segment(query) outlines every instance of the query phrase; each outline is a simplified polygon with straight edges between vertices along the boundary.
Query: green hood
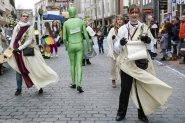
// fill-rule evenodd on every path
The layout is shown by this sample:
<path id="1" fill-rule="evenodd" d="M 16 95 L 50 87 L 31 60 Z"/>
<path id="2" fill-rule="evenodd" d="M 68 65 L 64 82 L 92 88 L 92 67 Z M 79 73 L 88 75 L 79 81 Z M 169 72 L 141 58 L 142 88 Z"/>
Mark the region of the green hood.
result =
<path id="1" fill-rule="evenodd" d="M 72 18 L 76 16 L 76 8 L 74 7 L 69 7 L 68 11 L 69 13 L 69 17 Z"/>

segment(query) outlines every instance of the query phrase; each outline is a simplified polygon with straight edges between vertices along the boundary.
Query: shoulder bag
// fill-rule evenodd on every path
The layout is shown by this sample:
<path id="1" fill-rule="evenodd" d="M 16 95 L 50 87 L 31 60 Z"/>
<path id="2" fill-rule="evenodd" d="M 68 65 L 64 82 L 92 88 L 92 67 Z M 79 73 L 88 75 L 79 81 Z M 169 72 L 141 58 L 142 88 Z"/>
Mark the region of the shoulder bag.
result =
<path id="1" fill-rule="evenodd" d="M 34 47 L 27 47 L 23 49 L 23 55 L 26 56 L 34 56 Z"/>

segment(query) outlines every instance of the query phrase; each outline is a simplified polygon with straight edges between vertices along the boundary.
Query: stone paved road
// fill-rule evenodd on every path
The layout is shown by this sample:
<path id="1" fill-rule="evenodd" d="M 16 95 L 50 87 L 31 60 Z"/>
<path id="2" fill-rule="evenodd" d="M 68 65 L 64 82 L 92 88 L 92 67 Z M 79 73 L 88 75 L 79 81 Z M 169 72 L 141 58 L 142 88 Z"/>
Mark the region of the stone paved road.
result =
<path id="1" fill-rule="evenodd" d="M 16 86 L 15 79 L 15 72 L 11 68 L 7 68 L 4 75 L 0 76 L 0 123 L 116 123 L 115 118 L 118 106 L 118 99 L 120 91 L 120 81 L 117 82 L 117 88 L 113 89 L 111 86 L 111 82 L 108 78 L 109 72 L 109 60 L 105 54 L 98 54 L 95 58 L 91 59 L 92 65 L 87 66 L 83 67 L 83 83 L 84 93 L 80 94 L 74 89 L 68 87 L 70 81 L 69 70 L 69 62 L 66 51 L 65 52 L 64 47 L 59 47 L 59 57 L 47 60 L 46 60 L 49 65 L 58 73 L 60 77 L 60 81 L 56 84 L 50 85 L 44 88 L 44 95 L 38 95 L 35 87 L 27 89 L 24 84 L 22 95 L 20 96 L 14 96 Z M 185 76 L 176 72 L 172 70 L 166 65 L 160 65 L 158 62 L 154 61 L 155 66 L 158 77 L 174 88 L 173 94 L 169 99 L 167 103 L 168 108 L 164 109 L 159 109 L 154 113 L 148 116 L 151 123 L 185 123 Z M 141 123 L 137 117 L 137 110 L 130 99 L 127 115 L 125 120 L 119 123 Z M 96 51 L 98 51 L 97 46 L 96 47 Z"/>

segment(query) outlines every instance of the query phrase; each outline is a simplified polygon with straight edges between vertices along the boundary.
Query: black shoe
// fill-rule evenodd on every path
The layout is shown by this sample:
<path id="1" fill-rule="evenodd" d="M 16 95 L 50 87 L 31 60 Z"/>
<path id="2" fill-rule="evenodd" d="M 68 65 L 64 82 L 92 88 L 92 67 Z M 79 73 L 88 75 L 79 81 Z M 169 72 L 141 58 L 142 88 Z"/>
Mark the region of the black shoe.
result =
<path id="1" fill-rule="evenodd" d="M 88 60 L 90 59 L 86 59 L 86 64 L 90 64 L 92 63 Z"/>
<path id="2" fill-rule="evenodd" d="M 85 59 L 83 59 L 82 62 L 82 66 L 85 66 Z"/>
<path id="3" fill-rule="evenodd" d="M 3 73 L 3 67 L 1 63 L 0 64 L 0 75 L 4 74 Z"/>
<path id="4" fill-rule="evenodd" d="M 159 60 L 161 61 L 166 61 L 166 59 L 164 57 Z"/>
<path id="5" fill-rule="evenodd" d="M 82 66 L 85 66 L 85 63 L 82 63 Z"/>
<path id="6" fill-rule="evenodd" d="M 83 88 L 79 86 L 77 87 L 77 91 L 79 91 L 79 93 L 85 92 L 81 89 Z"/>
<path id="7" fill-rule="evenodd" d="M 123 115 L 117 114 L 116 119 L 116 121 L 122 121 L 125 117 L 125 115 Z"/>
<path id="8" fill-rule="evenodd" d="M 70 84 L 70 86 L 69 87 L 74 89 L 75 87 L 76 89 L 76 85 L 74 84 Z"/>
<path id="9" fill-rule="evenodd" d="M 21 89 L 17 89 L 15 93 L 16 96 L 20 95 L 22 90 Z"/>
<path id="10" fill-rule="evenodd" d="M 49 56 L 45 56 L 42 58 L 46 59 L 50 59 L 50 57 Z"/>
<path id="11" fill-rule="evenodd" d="M 149 123 L 149 121 L 147 117 L 145 116 L 138 116 L 138 120 L 139 119 L 144 122 L 147 123 Z"/>
<path id="12" fill-rule="evenodd" d="M 41 87 L 38 93 L 39 94 L 43 94 L 43 89 Z"/>

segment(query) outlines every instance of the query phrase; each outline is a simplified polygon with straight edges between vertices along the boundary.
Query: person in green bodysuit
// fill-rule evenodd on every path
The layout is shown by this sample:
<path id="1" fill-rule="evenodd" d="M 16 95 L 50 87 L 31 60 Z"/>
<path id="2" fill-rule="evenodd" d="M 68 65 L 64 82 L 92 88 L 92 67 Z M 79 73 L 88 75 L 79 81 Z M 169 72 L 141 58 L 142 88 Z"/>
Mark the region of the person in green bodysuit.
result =
<path id="1" fill-rule="evenodd" d="M 82 60 L 84 52 L 83 36 L 83 34 L 87 42 L 88 46 L 88 50 L 89 52 L 92 50 L 90 44 L 89 38 L 87 33 L 86 28 L 83 21 L 80 19 L 75 17 L 76 15 L 76 8 L 74 7 L 70 7 L 68 10 L 70 18 L 66 21 L 64 22 L 63 29 L 63 39 L 66 50 L 67 50 L 70 61 L 70 70 L 71 74 L 72 82 L 70 85 L 71 88 L 76 88 L 77 86 L 77 91 L 81 92 L 85 92 L 82 89 L 81 85 L 82 75 Z"/>

